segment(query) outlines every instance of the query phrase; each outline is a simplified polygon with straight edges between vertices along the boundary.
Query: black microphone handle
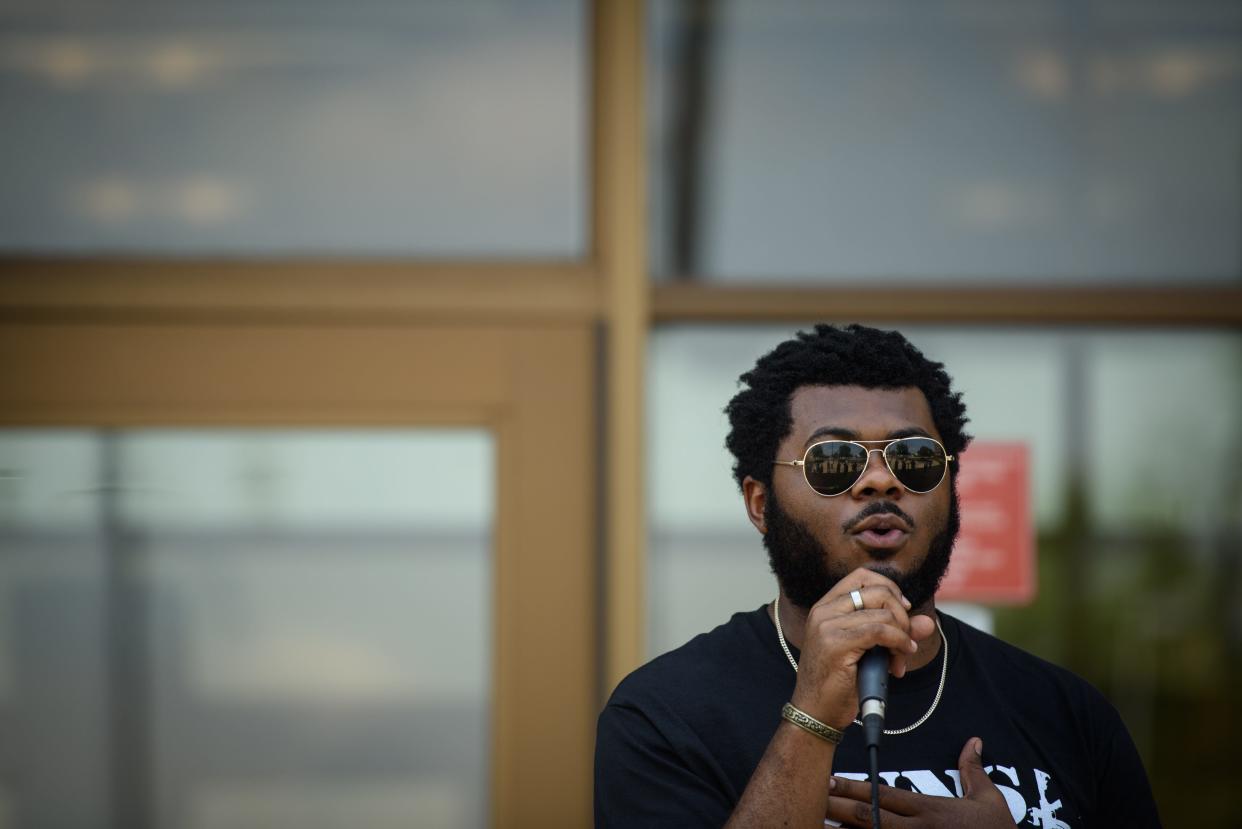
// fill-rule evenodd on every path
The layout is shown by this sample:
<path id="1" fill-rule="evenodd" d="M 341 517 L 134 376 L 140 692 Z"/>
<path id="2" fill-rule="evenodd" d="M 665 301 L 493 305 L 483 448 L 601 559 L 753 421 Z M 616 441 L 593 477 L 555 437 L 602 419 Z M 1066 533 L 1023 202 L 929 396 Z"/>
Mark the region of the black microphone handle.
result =
<path id="1" fill-rule="evenodd" d="M 889 650 L 878 646 L 867 651 L 859 662 L 857 670 L 858 694 L 865 737 L 867 746 L 878 746 L 883 730 L 888 688 L 888 676 Z"/>
<path id="2" fill-rule="evenodd" d="M 864 735 L 871 768 L 872 817 L 873 829 L 882 829 L 879 805 L 878 748 L 883 731 L 888 689 L 888 674 L 889 652 L 878 646 L 870 649 L 863 655 L 857 667 L 857 676 L 861 718 L 864 728 Z"/>

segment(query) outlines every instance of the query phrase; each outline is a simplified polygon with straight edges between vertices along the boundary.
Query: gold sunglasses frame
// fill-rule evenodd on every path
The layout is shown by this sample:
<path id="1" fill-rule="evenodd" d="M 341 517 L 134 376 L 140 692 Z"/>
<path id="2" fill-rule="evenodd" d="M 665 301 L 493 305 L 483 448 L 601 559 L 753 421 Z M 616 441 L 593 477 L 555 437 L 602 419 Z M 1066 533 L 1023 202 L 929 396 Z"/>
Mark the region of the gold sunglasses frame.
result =
<path id="1" fill-rule="evenodd" d="M 800 460 L 775 460 L 773 465 L 784 465 L 802 468 L 804 480 L 814 493 L 822 497 L 837 497 L 850 491 L 866 473 L 869 467 L 872 452 L 879 452 L 890 475 L 907 491 L 914 494 L 927 494 L 939 487 L 948 476 L 949 464 L 957 459 L 949 454 L 941 442 L 933 438 L 922 435 L 908 435 L 904 437 L 880 440 L 855 440 L 833 439 L 819 441 L 808 446 Z M 841 492 L 829 494 L 820 492 L 810 483 L 806 468 L 806 458 L 812 450 L 819 446 L 830 443 L 844 443 L 858 445 L 867 453 L 866 460 L 857 477 Z M 933 487 L 926 490 L 915 490 L 906 485 L 893 469 L 885 452 L 891 444 L 906 440 L 926 440 L 938 445 L 945 458 L 945 465 L 942 476 Z M 884 444 L 878 448 L 870 448 L 864 444 Z"/>

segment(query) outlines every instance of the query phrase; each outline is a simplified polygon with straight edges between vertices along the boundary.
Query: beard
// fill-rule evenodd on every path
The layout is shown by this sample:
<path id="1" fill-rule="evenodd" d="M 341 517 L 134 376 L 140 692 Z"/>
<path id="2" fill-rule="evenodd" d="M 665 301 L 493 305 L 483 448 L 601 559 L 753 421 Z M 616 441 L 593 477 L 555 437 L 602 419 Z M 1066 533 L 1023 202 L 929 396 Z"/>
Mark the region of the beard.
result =
<path id="1" fill-rule="evenodd" d="M 788 515 L 781 507 L 770 486 L 764 512 L 767 532 L 762 536 L 772 570 L 784 595 L 801 609 L 808 610 L 850 572 L 830 554 L 826 547 L 799 521 Z M 919 608 L 933 597 L 949 565 L 952 549 L 960 528 L 960 511 L 955 483 L 950 481 L 951 492 L 949 512 L 943 529 L 934 535 L 922 560 L 912 571 L 903 574 L 894 567 L 881 563 L 869 565 L 868 568 L 893 580 L 915 608 Z M 892 501 L 877 501 L 867 506 L 857 518 L 884 513 L 905 514 Z"/>

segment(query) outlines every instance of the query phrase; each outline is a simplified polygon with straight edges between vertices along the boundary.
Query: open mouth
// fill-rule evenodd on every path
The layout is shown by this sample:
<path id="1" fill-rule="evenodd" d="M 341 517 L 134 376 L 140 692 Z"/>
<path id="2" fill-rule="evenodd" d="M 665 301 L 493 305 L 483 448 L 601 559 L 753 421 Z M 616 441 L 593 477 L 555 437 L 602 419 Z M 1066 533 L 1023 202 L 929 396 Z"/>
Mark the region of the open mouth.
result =
<path id="1" fill-rule="evenodd" d="M 851 530 L 851 534 L 858 543 L 874 555 L 883 555 L 893 552 L 902 545 L 911 532 L 911 527 L 901 516 L 886 513 L 867 517 Z"/>
<path id="2" fill-rule="evenodd" d="M 864 546 L 878 550 L 891 550 L 901 545 L 909 535 L 905 530 L 895 526 L 885 528 L 877 527 L 858 531 L 854 535 L 857 541 Z"/>

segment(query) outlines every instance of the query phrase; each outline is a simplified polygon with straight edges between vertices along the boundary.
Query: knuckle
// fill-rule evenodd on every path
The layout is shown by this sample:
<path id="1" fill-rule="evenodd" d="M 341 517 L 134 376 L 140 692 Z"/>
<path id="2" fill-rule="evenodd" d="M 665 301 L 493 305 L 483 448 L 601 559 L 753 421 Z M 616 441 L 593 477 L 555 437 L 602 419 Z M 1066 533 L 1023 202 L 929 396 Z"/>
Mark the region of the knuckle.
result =
<path id="1" fill-rule="evenodd" d="M 838 614 L 834 613 L 829 607 L 820 605 L 814 608 L 808 613 L 807 620 L 807 626 L 819 627 L 832 621 Z"/>
<path id="2" fill-rule="evenodd" d="M 888 591 L 881 588 L 870 588 L 863 595 L 864 601 L 867 607 L 876 607 L 886 605 L 892 598 L 892 594 Z"/>
<path id="3" fill-rule="evenodd" d="M 849 574 L 850 583 L 862 586 L 872 583 L 877 574 L 864 564 L 858 566 L 852 571 Z"/>
<path id="4" fill-rule="evenodd" d="M 874 634 L 877 639 L 886 644 L 898 644 L 903 643 L 908 637 L 897 628 L 890 624 L 876 624 Z"/>
<path id="5" fill-rule="evenodd" d="M 866 630 L 874 632 L 882 629 L 886 630 L 890 628 L 900 628 L 900 624 L 890 610 L 882 608 L 868 612 L 869 621 L 866 626 Z"/>
<path id="6" fill-rule="evenodd" d="M 874 585 L 888 589 L 895 589 L 895 583 L 887 576 L 865 567 L 861 568 L 870 576 L 870 583 Z"/>
<path id="7" fill-rule="evenodd" d="M 887 642 L 893 638 L 893 632 L 891 626 L 881 622 L 874 622 L 865 626 L 863 630 L 866 637 L 870 640 L 881 642 Z"/>

